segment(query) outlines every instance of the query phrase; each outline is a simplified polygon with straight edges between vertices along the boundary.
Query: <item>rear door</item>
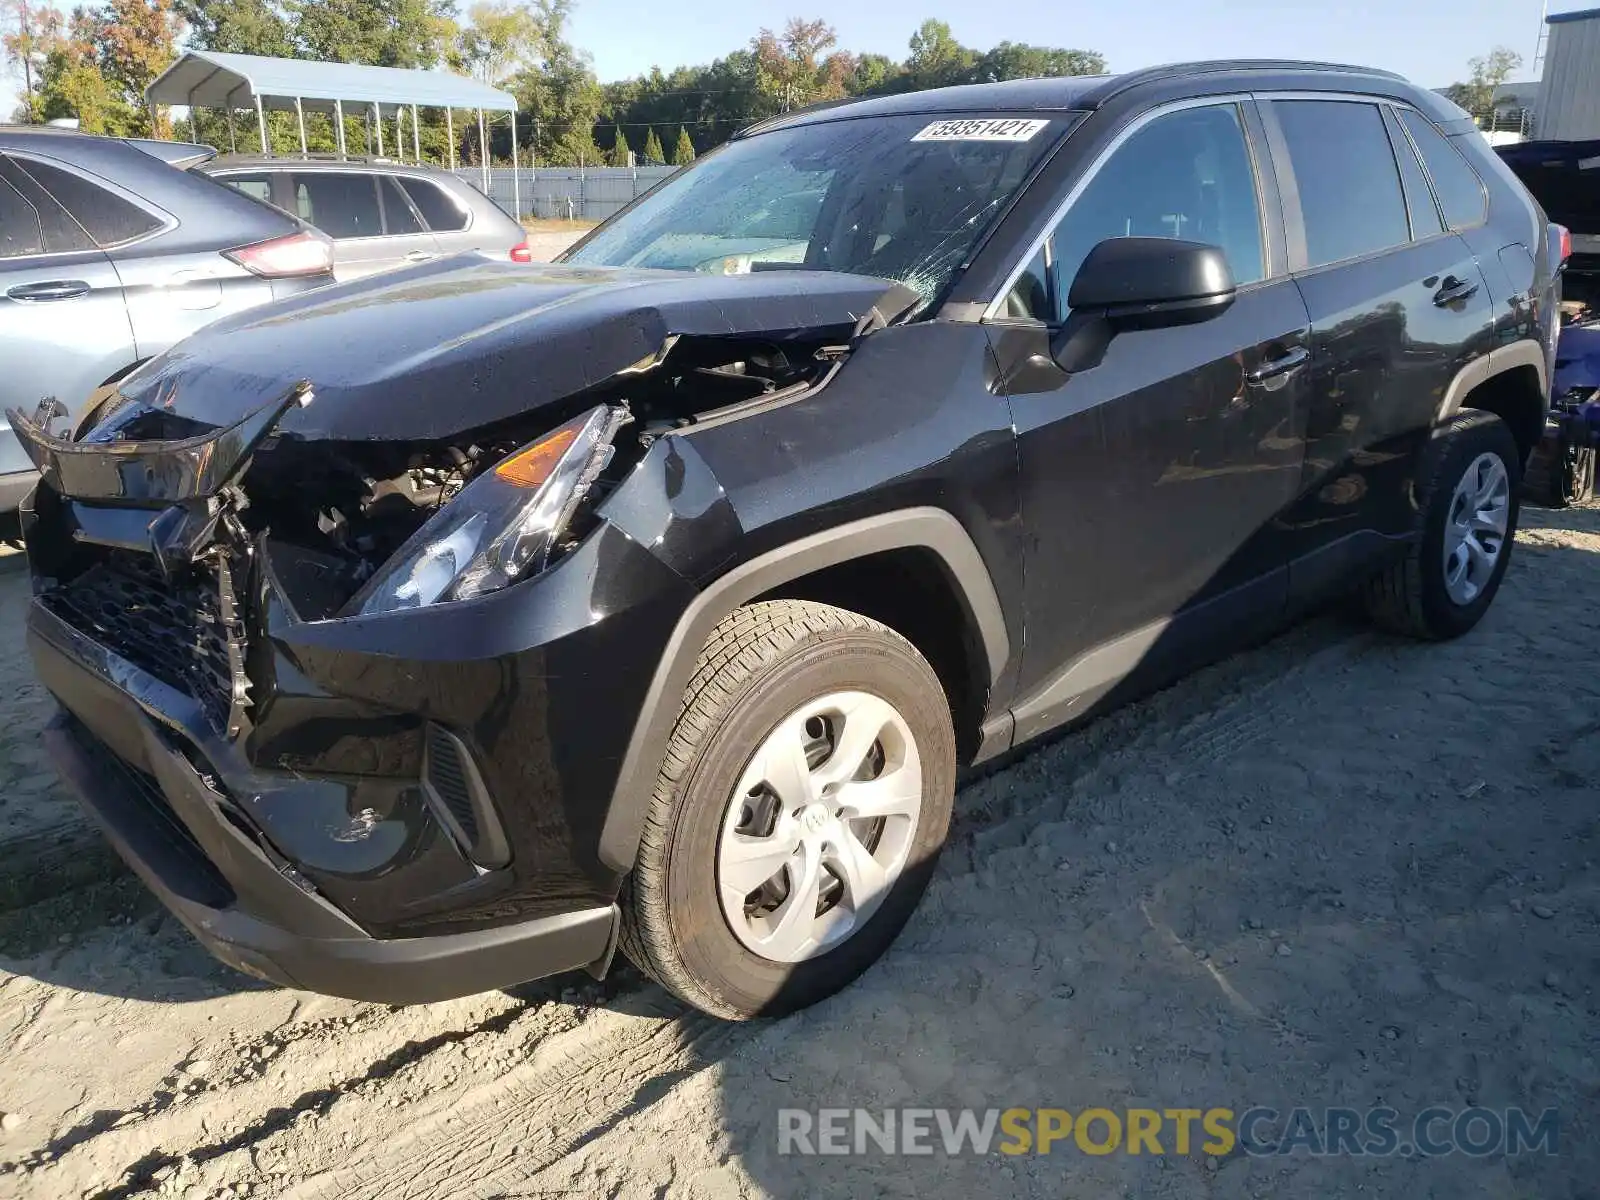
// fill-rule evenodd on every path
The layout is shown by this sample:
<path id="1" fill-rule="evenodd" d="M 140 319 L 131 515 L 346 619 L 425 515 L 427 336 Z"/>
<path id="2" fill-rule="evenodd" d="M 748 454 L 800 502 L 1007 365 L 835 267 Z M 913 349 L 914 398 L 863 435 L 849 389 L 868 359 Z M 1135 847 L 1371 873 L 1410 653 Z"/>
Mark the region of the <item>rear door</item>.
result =
<path id="1" fill-rule="evenodd" d="M 260 302 L 260 281 L 247 277 L 243 289 L 227 287 L 245 273 L 209 247 L 196 252 L 192 238 L 181 237 L 176 218 L 100 176 L 89 177 L 65 163 L 19 158 L 20 165 L 66 210 L 108 256 L 120 281 L 135 345 L 131 361 L 152 357 L 229 310 Z M 231 290 L 233 304 L 226 303 Z"/>
<path id="2" fill-rule="evenodd" d="M 412 176 L 396 176 L 396 181 L 405 192 L 433 234 L 441 254 L 453 254 L 471 250 L 482 250 L 504 254 L 522 238 L 512 234 L 521 232 L 510 221 L 490 223 L 483 220 L 447 189 L 432 181 Z"/>
<path id="3" fill-rule="evenodd" d="M 120 279 L 110 261 L 78 223 L 12 158 L 0 154 L 0 365 L 0 408 L 17 407 L 29 412 L 44 398 L 54 398 L 75 414 L 93 388 L 135 361 L 133 337 Z M 7 425 L 0 435 L 0 474 L 30 468 Z"/>
<path id="4" fill-rule="evenodd" d="M 429 229 L 412 201 L 395 176 L 384 175 L 379 177 L 379 192 L 383 213 L 386 240 L 390 243 L 401 264 L 425 261 L 439 256 L 440 248 L 437 238 Z"/>
<path id="5" fill-rule="evenodd" d="M 401 266 L 406 252 L 385 235 L 383 210 L 379 197 L 379 175 L 352 171 L 290 171 L 286 172 L 288 211 L 313 224 L 333 240 L 335 255 L 334 277 L 341 282 Z"/>
<path id="6" fill-rule="evenodd" d="M 1458 370 L 1489 348 L 1494 306 L 1468 245 L 1448 230 L 1414 152 L 1383 104 L 1366 98 L 1274 98 L 1261 106 L 1284 200 L 1290 259 L 1312 323 L 1311 409 L 1300 498 L 1286 518 L 1291 544 L 1291 598 L 1305 602 L 1348 580 L 1413 528 L 1412 486 L 1415 457 Z"/>

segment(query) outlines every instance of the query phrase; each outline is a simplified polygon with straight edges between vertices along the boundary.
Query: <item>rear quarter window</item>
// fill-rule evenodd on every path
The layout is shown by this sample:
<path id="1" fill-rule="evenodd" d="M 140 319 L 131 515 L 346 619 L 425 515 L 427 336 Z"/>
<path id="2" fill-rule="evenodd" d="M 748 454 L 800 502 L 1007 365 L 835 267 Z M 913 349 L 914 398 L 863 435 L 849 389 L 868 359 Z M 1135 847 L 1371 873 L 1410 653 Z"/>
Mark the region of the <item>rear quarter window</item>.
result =
<path id="1" fill-rule="evenodd" d="M 158 229 L 163 225 L 162 219 L 104 187 L 66 170 L 36 160 L 28 159 L 21 162 L 23 169 L 56 200 L 62 205 L 101 248 L 112 247 L 134 240 Z"/>
<path id="2" fill-rule="evenodd" d="M 430 230 L 437 232 L 462 230 L 468 225 L 469 213 L 465 206 L 447 193 L 442 187 L 428 181 L 416 178 L 398 177 L 396 181 L 409 197 L 426 222 Z"/>
<path id="3" fill-rule="evenodd" d="M 1433 182 L 1440 206 L 1451 229 L 1458 230 L 1481 224 L 1486 216 L 1487 200 L 1483 185 L 1476 172 L 1457 149 L 1432 124 L 1415 112 L 1402 110 L 1399 115 L 1402 123 L 1413 140 Z"/>
<path id="4" fill-rule="evenodd" d="M 43 244 L 43 252 L 48 254 L 91 251 L 96 249 L 95 243 L 81 225 L 29 174 L 15 161 L 0 154 L 0 177 L 10 184 L 32 207 L 37 217 Z"/>
<path id="5" fill-rule="evenodd" d="M 37 209 L 7 181 L 0 180 L 0 260 L 39 254 L 43 252 L 43 236 Z"/>

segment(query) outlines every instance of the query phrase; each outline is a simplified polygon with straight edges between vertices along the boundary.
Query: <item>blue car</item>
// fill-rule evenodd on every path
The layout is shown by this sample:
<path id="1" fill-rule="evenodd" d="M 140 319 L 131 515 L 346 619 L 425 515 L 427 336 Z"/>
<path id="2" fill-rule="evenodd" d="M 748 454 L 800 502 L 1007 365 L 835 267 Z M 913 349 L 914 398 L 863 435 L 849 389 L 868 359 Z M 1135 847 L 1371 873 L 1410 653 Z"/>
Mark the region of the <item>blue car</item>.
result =
<path id="1" fill-rule="evenodd" d="M 1597 450 L 1600 441 L 1600 140 L 1585 141 L 1535 141 L 1501 147 L 1498 152 L 1553 220 L 1567 229 L 1567 261 L 1562 277 L 1561 326 L 1552 381 L 1552 408 L 1545 435 L 1528 465 L 1523 486 L 1529 500 L 1558 508 L 1581 503 L 1594 496 Z"/>

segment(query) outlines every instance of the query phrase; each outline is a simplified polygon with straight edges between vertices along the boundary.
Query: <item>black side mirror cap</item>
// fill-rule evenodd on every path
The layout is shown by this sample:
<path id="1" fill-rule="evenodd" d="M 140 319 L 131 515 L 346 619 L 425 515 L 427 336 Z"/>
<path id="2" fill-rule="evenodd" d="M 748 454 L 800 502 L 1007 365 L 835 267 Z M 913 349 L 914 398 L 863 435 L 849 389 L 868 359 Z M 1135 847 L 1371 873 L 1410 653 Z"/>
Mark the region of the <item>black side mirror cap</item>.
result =
<path id="1" fill-rule="evenodd" d="M 1112 238 L 1097 244 L 1085 259 L 1069 290 L 1068 303 L 1073 313 L 1096 314 L 1107 320 L 1116 331 L 1155 328 L 1203 322 L 1228 309 L 1236 295 L 1236 285 L 1224 251 L 1216 246 L 1183 240 L 1145 237 Z"/>

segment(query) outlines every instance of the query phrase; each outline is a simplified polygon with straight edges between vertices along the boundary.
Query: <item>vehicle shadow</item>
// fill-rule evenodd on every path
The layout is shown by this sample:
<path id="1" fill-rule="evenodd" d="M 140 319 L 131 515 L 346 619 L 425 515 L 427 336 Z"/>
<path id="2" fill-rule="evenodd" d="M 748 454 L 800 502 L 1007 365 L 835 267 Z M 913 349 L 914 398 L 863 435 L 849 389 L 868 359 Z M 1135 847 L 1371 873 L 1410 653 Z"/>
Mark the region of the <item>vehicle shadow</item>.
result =
<path id="1" fill-rule="evenodd" d="M 809 1011 L 757 1028 L 698 1091 L 686 1087 L 676 1106 L 714 1105 L 722 1128 L 710 1156 L 745 1194 L 906 1196 L 924 1200 L 990 1195 L 1354 1197 L 1364 1195 L 1587 1197 L 1600 1159 L 1593 1137 L 1591 1010 L 1600 952 L 1571 942 L 1600 904 L 1600 648 L 1580 597 L 1600 595 L 1600 505 L 1577 510 L 1525 509 L 1514 570 L 1480 630 L 1456 642 L 1420 646 L 1324 617 L 1045 747 L 963 791 L 950 843 L 925 901 L 888 955 L 851 988 Z M 1559 1111 L 1560 1154 L 1318 1155 L 1316 1139 L 1293 1154 L 1257 1155 L 1205 1143 L 1198 1119 L 1182 1147 L 1167 1110 L 1276 1109 L 1263 1131 L 1281 1136 L 1288 1112 L 1304 1105 L 1325 1140 L 1327 1108 L 1396 1108 L 1402 1134 L 1428 1106 Z M 937 1111 L 920 1116 L 921 1152 L 882 1149 L 884 1128 L 912 1109 L 970 1110 L 977 1130 L 988 1114 L 1017 1108 L 1024 1141 L 995 1124 L 987 1154 L 949 1145 Z M 1043 1107 L 1093 1117 L 1085 1142 L 1071 1128 L 1041 1154 L 1035 1113 Z M 1130 1108 L 1160 1115 L 1159 1151 L 1127 1141 Z M 833 1109 L 834 1141 L 823 1145 L 823 1109 Z M 719 1170 L 692 1158 L 672 1170 Z"/>

